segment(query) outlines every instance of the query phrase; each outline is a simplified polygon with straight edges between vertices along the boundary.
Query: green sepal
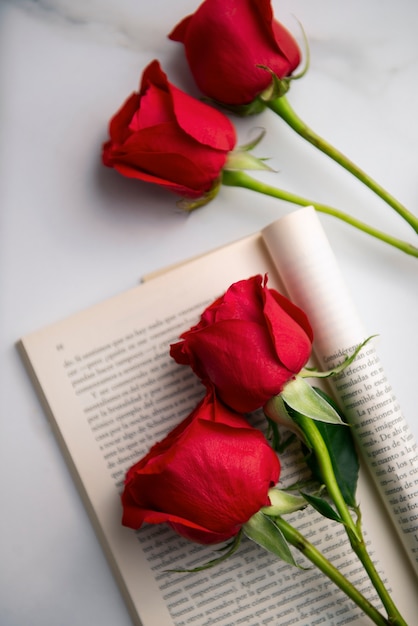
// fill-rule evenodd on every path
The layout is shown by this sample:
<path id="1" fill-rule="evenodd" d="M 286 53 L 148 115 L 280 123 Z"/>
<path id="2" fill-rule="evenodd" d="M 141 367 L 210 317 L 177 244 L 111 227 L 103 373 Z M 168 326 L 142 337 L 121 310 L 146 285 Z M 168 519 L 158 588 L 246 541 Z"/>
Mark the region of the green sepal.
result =
<path id="1" fill-rule="evenodd" d="M 277 76 L 268 66 L 262 65 L 257 65 L 257 67 L 266 71 L 270 73 L 272 80 L 268 87 L 264 91 L 260 93 L 258 97 L 261 101 L 266 103 L 277 99 L 283 96 L 288 92 L 290 85 L 291 77 L 286 77 L 282 79 Z"/>
<path id="2" fill-rule="evenodd" d="M 268 494 L 270 501 L 270 505 L 262 507 L 260 511 L 264 514 L 270 517 L 280 517 L 283 515 L 295 512 L 306 508 L 306 502 L 304 497 L 293 494 L 281 489 L 274 487 L 269 490 Z"/>
<path id="3" fill-rule="evenodd" d="M 342 523 L 342 519 L 338 514 L 332 507 L 327 500 L 317 496 L 315 496 L 301 492 L 301 494 L 306 501 L 317 511 L 323 516 L 327 518 L 337 522 Z"/>
<path id="4" fill-rule="evenodd" d="M 215 198 L 219 191 L 222 184 L 222 175 L 220 175 L 214 182 L 210 190 L 198 198 L 183 198 L 176 202 L 177 207 L 183 211 L 187 212 L 191 212 L 207 204 Z"/>
<path id="5" fill-rule="evenodd" d="M 266 437 L 270 442 L 273 449 L 280 454 L 284 453 L 289 446 L 293 444 L 296 439 L 295 433 L 290 433 L 286 438 L 282 438 L 280 431 L 278 427 L 278 424 L 271 419 L 265 414 L 267 421 L 268 426 L 266 434 Z"/>
<path id="6" fill-rule="evenodd" d="M 301 24 L 299 23 L 301 28 L 306 48 L 306 58 L 305 67 L 297 74 L 287 76 L 281 79 L 267 66 L 263 65 L 256 65 L 261 69 L 263 69 L 270 73 L 272 77 L 272 83 L 257 97 L 263 102 L 267 103 L 277 99 L 285 95 L 289 91 L 292 80 L 297 80 L 303 77 L 308 72 L 310 61 L 310 54 L 308 42 L 306 35 Z"/>
<path id="7" fill-rule="evenodd" d="M 330 403 L 304 380 L 304 378 L 298 376 L 294 379 L 287 383 L 280 394 L 286 404 L 295 411 L 318 422 L 324 422 L 332 424 L 344 424 L 340 416 Z"/>
<path id="8" fill-rule="evenodd" d="M 220 552 L 225 552 L 220 556 L 215 558 L 200 566 L 191 569 L 183 568 L 174 569 L 164 570 L 168 572 L 185 573 L 194 573 L 208 569 L 213 567 L 223 562 L 234 554 L 238 548 L 241 542 L 242 536 L 242 531 L 240 531 L 234 538 L 233 540 L 218 550 Z"/>
<path id="9" fill-rule="evenodd" d="M 260 129 L 260 132 L 256 135 L 254 139 L 245 144 L 238 146 L 238 150 L 242 152 L 247 152 L 254 149 L 261 142 L 264 137 L 266 133 L 266 129 Z"/>
<path id="10" fill-rule="evenodd" d="M 292 554 L 288 544 L 282 532 L 274 522 L 275 521 L 260 511 L 255 514 L 243 525 L 242 530 L 247 537 L 282 560 L 294 566 L 299 567 Z"/>
<path id="11" fill-rule="evenodd" d="M 269 399 L 263 408 L 264 413 L 269 421 L 282 426 L 297 435 L 299 439 L 304 439 L 303 433 L 290 414 L 281 394 L 279 394 Z"/>
<path id="12" fill-rule="evenodd" d="M 253 115 L 257 115 L 263 112 L 266 108 L 266 104 L 262 100 L 257 97 L 252 101 L 250 103 L 238 105 L 224 103 L 208 97 L 203 97 L 202 101 L 207 103 L 224 109 L 241 117 L 247 117 Z"/>
<path id="13" fill-rule="evenodd" d="M 244 150 L 238 149 L 239 150 L 232 151 L 228 153 L 226 162 L 223 169 L 227 171 L 259 170 L 274 172 L 275 171 L 264 162 L 268 159 L 263 158 L 259 158 Z"/>
<path id="14" fill-rule="evenodd" d="M 372 335 L 360 344 L 355 350 L 352 355 L 345 357 L 343 361 L 333 368 L 329 370 L 325 371 L 318 371 L 315 369 L 305 368 L 299 372 L 299 376 L 303 378 L 325 378 L 337 375 L 343 372 L 349 365 L 353 363 L 359 353 L 366 344 L 372 339 L 376 337 L 376 335 Z"/>

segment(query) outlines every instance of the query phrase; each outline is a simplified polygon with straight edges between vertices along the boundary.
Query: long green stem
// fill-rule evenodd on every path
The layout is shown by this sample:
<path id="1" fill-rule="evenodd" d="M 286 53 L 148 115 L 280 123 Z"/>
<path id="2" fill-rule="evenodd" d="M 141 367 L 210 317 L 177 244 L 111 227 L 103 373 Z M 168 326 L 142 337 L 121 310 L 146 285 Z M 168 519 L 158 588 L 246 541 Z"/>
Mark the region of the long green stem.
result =
<path id="1" fill-rule="evenodd" d="M 321 470 L 321 474 L 327 488 L 328 493 L 334 504 L 345 526 L 349 539 L 354 551 L 362 563 L 381 600 L 389 616 L 389 623 L 398 626 L 408 626 L 399 612 L 377 571 L 368 553 L 360 527 L 354 521 L 337 482 L 328 449 L 317 426 L 313 420 L 298 413 L 298 424 L 303 431 L 314 451 Z"/>
<path id="2" fill-rule="evenodd" d="M 418 217 L 413 214 L 402 204 L 375 181 L 347 157 L 318 135 L 303 122 L 293 110 L 285 96 L 282 96 L 270 101 L 265 101 L 266 105 L 283 119 L 292 129 L 309 142 L 342 166 L 381 198 L 409 223 L 416 232 L 418 232 Z"/>
<path id="3" fill-rule="evenodd" d="M 368 615 L 373 622 L 379 626 L 387 626 L 392 623 L 386 618 L 346 579 L 344 575 L 323 556 L 302 534 L 282 518 L 280 517 L 274 520 L 288 542 L 297 549 L 343 591 L 357 606 L 361 608 L 364 613 Z"/>
<path id="4" fill-rule="evenodd" d="M 331 215 L 372 236 L 402 251 L 411 256 L 418 257 L 418 248 L 410 244 L 376 229 L 353 217 L 337 209 L 296 195 L 290 192 L 270 186 L 253 178 L 241 170 L 224 170 L 222 176 L 222 183 L 228 186 L 242 187 L 301 206 L 312 206 L 319 212 Z"/>

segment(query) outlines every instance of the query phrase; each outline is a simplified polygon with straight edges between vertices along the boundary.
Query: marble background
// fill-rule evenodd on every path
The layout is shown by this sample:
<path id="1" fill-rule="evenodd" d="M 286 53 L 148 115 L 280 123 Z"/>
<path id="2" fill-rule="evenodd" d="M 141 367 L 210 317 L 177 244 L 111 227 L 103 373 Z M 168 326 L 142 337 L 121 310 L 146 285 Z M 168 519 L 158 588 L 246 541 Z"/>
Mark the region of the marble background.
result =
<path id="1" fill-rule="evenodd" d="M 110 117 L 138 84 L 144 67 L 157 57 L 173 83 L 198 96 L 184 61 L 182 47 L 167 39 L 167 34 L 183 16 L 194 11 L 198 3 L 193 0 L 85 0 L 3 0 L 0 4 L 0 329 L 1 333 L 0 448 L 1 513 L 0 518 L 0 625 L 5 626 L 128 626 L 131 621 L 56 442 L 15 349 L 17 338 L 136 284 L 142 274 L 251 233 L 292 209 L 290 205 L 228 187 L 207 207 L 187 216 L 176 210 L 175 196 L 149 185 L 127 180 L 100 165 L 100 151 Z M 346 153 L 416 213 L 417 209 L 418 87 L 418 4 L 413 0 L 352 0 L 349 4 L 327 0 L 274 0 L 275 13 L 303 43 L 298 19 L 306 30 L 311 52 L 310 72 L 293 86 L 288 98 L 305 122 Z M 417 261 L 327 216 L 320 217 L 368 330 L 380 334 L 379 353 L 405 414 L 418 438 L 416 367 L 417 359 Z M 333 205 L 411 242 L 414 233 L 396 214 L 357 181 L 303 141 L 269 111 L 253 120 L 235 120 L 241 144 L 246 142 L 255 127 L 264 127 L 268 133 L 256 153 L 268 157 L 277 174 L 262 174 L 263 179 L 305 197 Z"/>

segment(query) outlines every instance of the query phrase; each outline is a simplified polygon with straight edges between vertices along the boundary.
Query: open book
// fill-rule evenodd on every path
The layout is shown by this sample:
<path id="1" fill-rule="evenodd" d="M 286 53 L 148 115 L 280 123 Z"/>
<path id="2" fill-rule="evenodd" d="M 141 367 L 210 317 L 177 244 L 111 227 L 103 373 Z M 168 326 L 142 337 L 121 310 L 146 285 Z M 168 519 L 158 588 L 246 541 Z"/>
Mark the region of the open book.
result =
<path id="1" fill-rule="evenodd" d="M 192 410 L 205 391 L 190 369 L 176 364 L 169 356 L 169 344 L 196 322 L 204 308 L 234 282 L 259 273 L 269 275 L 269 285 L 285 293 L 308 314 L 315 333 L 314 350 L 317 365 L 329 369 L 367 337 L 350 302 L 332 252 L 313 209 L 305 208 L 286 216 L 260 232 L 149 278 L 137 287 L 23 338 L 18 345 L 40 394 L 132 614 L 133 622 L 145 626 L 275 625 L 279 626 L 325 624 L 332 626 L 369 624 L 369 620 L 316 569 L 291 568 L 249 541 L 243 541 L 238 551 L 220 566 L 197 573 L 174 573 L 169 569 L 197 567 L 214 557 L 214 548 L 188 543 L 165 526 L 145 526 L 137 532 L 122 527 L 120 497 L 126 470 Z M 353 425 L 362 460 L 358 495 L 371 552 L 403 615 L 412 626 L 418 614 L 418 451 L 372 345 L 368 343 L 353 364 L 336 380 L 332 392 Z M 368 580 L 345 539 L 344 528 L 308 510 L 291 515 L 291 521 L 370 599 L 377 603 Z M 297 451 L 290 448 L 282 459 L 281 483 L 293 483 L 298 476 Z"/>

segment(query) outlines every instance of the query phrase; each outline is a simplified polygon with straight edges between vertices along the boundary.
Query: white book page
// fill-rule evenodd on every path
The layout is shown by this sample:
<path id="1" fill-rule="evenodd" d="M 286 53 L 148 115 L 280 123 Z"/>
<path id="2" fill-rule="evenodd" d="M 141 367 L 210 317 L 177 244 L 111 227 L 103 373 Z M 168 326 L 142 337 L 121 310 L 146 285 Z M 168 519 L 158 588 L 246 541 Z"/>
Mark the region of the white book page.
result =
<path id="1" fill-rule="evenodd" d="M 350 367 L 336 379 L 330 379 L 333 394 L 342 407 L 353 428 L 360 449 L 397 529 L 416 573 L 418 574 L 418 449 L 409 425 L 403 416 L 390 384 L 386 377 L 371 340 L 364 348 Z M 314 208 L 307 208 L 289 215 L 264 230 L 263 235 L 270 252 L 280 270 L 281 277 L 290 298 L 306 311 L 314 330 L 314 350 L 317 361 L 324 370 L 332 368 L 372 333 L 365 332 L 341 275 L 329 242 L 325 236 Z"/>
<path id="2" fill-rule="evenodd" d="M 31 368 L 88 508 L 136 623 L 146 626 L 185 626 L 190 624 L 227 626 L 276 624 L 283 626 L 325 623 L 334 626 L 346 624 L 366 625 L 370 621 L 316 569 L 303 570 L 289 567 L 247 540 L 233 557 L 218 567 L 195 574 L 169 573 L 170 568 L 193 568 L 214 557 L 214 549 L 189 543 L 164 526 L 145 526 L 136 533 L 121 526 L 120 492 L 126 470 L 192 410 L 203 393 L 201 385 L 187 367 L 177 365 L 169 356 L 169 344 L 196 322 L 204 307 L 223 292 L 231 283 L 258 273 L 268 272 L 271 286 L 279 286 L 278 277 L 261 237 L 254 236 L 183 265 L 132 290 L 24 338 L 21 347 Z M 293 516 L 293 523 L 372 599 L 369 582 L 347 544 L 343 529 L 314 513 L 304 511 Z M 389 546 L 390 567 L 391 583 L 406 617 L 412 620 L 418 610 L 418 601 L 407 569 L 402 572 L 402 558 Z M 293 482 L 302 473 L 291 452 L 282 458 L 282 483 Z M 388 531 L 384 518 L 375 534 L 383 541 L 372 548 L 386 551 Z"/>

